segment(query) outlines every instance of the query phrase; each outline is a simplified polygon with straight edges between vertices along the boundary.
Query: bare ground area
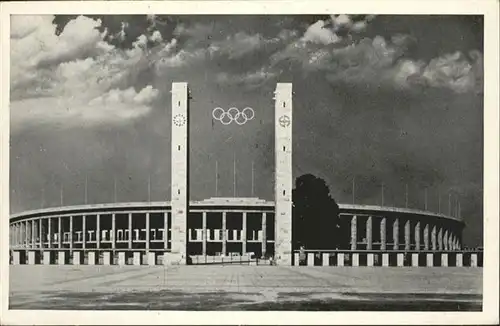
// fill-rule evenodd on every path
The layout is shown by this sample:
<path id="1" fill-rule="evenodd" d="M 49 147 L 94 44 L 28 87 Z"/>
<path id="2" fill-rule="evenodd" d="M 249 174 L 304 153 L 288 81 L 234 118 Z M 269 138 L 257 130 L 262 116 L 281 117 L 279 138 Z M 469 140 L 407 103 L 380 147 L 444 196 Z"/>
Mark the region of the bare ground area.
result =
<path id="1" fill-rule="evenodd" d="M 434 268 L 326 267 L 296 267 L 221 265 L 195 266 L 71 266 L 18 265 L 10 267 L 10 309 L 81 309 L 184 310 L 341 310 L 345 311 L 360 310 L 439 311 L 480 311 L 482 304 L 482 268 L 438 267 Z"/>

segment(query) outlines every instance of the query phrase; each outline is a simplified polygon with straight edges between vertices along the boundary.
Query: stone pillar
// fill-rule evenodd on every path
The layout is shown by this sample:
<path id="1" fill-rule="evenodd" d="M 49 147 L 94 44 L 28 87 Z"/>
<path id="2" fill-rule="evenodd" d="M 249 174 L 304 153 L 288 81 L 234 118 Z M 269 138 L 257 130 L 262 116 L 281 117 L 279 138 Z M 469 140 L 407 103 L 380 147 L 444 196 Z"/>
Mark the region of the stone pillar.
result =
<path id="1" fill-rule="evenodd" d="M 51 255 L 51 251 L 43 251 L 43 264 L 46 265 L 50 265 L 51 261 L 50 263 Z"/>
<path id="2" fill-rule="evenodd" d="M 168 249 L 168 231 L 169 227 L 168 222 L 168 213 L 166 212 L 164 213 L 163 214 L 163 247 L 166 249 L 164 250 Z"/>
<path id="3" fill-rule="evenodd" d="M 31 220 L 31 248 L 36 248 L 36 227 L 35 220 Z"/>
<path id="4" fill-rule="evenodd" d="M 314 253 L 307 253 L 307 266 L 314 266 Z"/>
<path id="5" fill-rule="evenodd" d="M 87 254 L 88 265 L 96 265 L 97 261 L 96 258 L 97 258 L 96 256 L 96 252 L 93 251 L 89 251 Z"/>
<path id="6" fill-rule="evenodd" d="M 21 261 L 20 263 L 20 252 L 18 251 L 14 251 L 13 254 L 13 265 L 20 265 Z"/>
<path id="7" fill-rule="evenodd" d="M 470 267 L 478 267 L 478 255 L 475 253 L 471 253 L 470 258 Z"/>
<path id="8" fill-rule="evenodd" d="M 111 265 L 111 253 L 109 251 L 105 251 L 103 254 L 103 265 Z"/>
<path id="9" fill-rule="evenodd" d="M 357 217 L 355 214 L 351 219 L 351 250 L 356 250 L 357 246 Z"/>
<path id="10" fill-rule="evenodd" d="M 132 237 L 133 239 L 132 230 L 132 213 L 129 213 L 128 216 L 128 248 L 131 249 L 132 249 Z"/>
<path id="11" fill-rule="evenodd" d="M 141 265 L 141 253 L 139 252 L 133 252 L 133 265 Z"/>
<path id="12" fill-rule="evenodd" d="M 437 250 L 437 226 L 435 225 L 432 226 L 431 237 L 431 243 L 432 247 L 431 248 L 433 251 Z"/>
<path id="13" fill-rule="evenodd" d="M 275 243 L 275 253 L 278 265 L 286 265 L 290 266 L 292 261 L 292 188 L 293 184 L 292 171 L 292 83 L 278 83 L 275 92 L 275 187 L 275 228 L 276 232 Z"/>
<path id="14" fill-rule="evenodd" d="M 80 251 L 76 250 L 77 251 L 73 251 L 73 265 L 80 265 L 81 259 L 80 253 L 81 253 Z"/>
<path id="15" fill-rule="evenodd" d="M 242 237 L 241 235 L 242 241 L 242 253 L 243 255 L 246 254 L 247 250 L 247 212 L 243 212 L 242 217 Z"/>
<path id="16" fill-rule="evenodd" d="M 74 245 L 73 242 L 73 236 L 74 232 L 73 223 L 73 216 L 68 217 L 70 218 L 69 235 L 70 250 L 71 248 L 72 250 Z"/>
<path id="17" fill-rule="evenodd" d="M 122 266 L 126 265 L 125 254 L 125 252 L 118 252 L 118 265 Z"/>
<path id="18" fill-rule="evenodd" d="M 35 260 L 35 251 L 30 251 L 32 250 L 28 251 L 28 264 L 31 265 L 35 265 L 36 261 Z"/>
<path id="19" fill-rule="evenodd" d="M 101 236 L 100 221 L 100 214 L 97 214 L 96 217 L 96 248 L 99 249 L 100 249 Z"/>
<path id="20" fill-rule="evenodd" d="M 22 232 L 22 223 L 16 223 L 16 242 L 17 248 L 22 247 L 22 245 L 24 238 Z"/>
<path id="21" fill-rule="evenodd" d="M 448 254 L 446 253 L 442 253 L 441 256 L 441 266 L 446 267 L 448 266 Z"/>
<path id="22" fill-rule="evenodd" d="M 21 229 L 23 245 L 22 247 L 25 248 L 27 248 L 28 239 L 27 226 L 26 222 L 21 222 Z"/>
<path id="23" fill-rule="evenodd" d="M 262 255 L 264 257 L 266 256 L 267 246 L 267 214 L 268 213 L 264 212 L 262 214 L 262 241 L 261 245 Z"/>
<path id="24" fill-rule="evenodd" d="M 383 251 L 387 249 L 386 246 L 386 231 L 387 219 L 386 217 L 382 217 L 380 223 L 380 232 L 381 246 L 381 250 L 383 250 Z"/>
<path id="25" fill-rule="evenodd" d="M 420 221 L 417 221 L 416 225 L 415 226 L 414 232 L 415 244 L 415 249 L 418 251 L 420 251 L 421 248 L 420 243 L 421 242 L 420 235 Z"/>
<path id="26" fill-rule="evenodd" d="M 23 224 L 25 224 L 25 246 L 23 247 L 28 248 L 31 246 L 31 225 L 29 221 L 27 221 Z"/>
<path id="27" fill-rule="evenodd" d="M 434 253 L 427 253 L 426 256 L 426 263 L 427 267 L 433 267 L 434 263 Z"/>
<path id="28" fill-rule="evenodd" d="M 53 247 L 52 244 L 52 219 L 50 216 L 47 220 L 48 226 L 47 225 L 48 231 L 48 247 L 49 249 Z"/>
<path id="29" fill-rule="evenodd" d="M 38 239 L 39 244 L 39 248 L 44 248 L 43 233 L 43 226 L 42 222 L 43 220 L 44 219 L 40 218 L 38 220 L 38 235 L 39 241 Z"/>
<path id="30" fill-rule="evenodd" d="M 398 250 L 399 248 L 399 219 L 397 218 L 395 218 L 393 222 L 393 244 L 394 242 L 393 248 L 394 250 Z"/>
<path id="31" fill-rule="evenodd" d="M 367 266 L 371 267 L 374 266 L 374 254 L 372 253 L 368 253 L 367 256 Z"/>
<path id="32" fill-rule="evenodd" d="M 23 231 L 23 224 L 21 223 L 17 223 L 19 235 L 18 236 L 18 245 L 21 247 L 23 247 L 24 243 L 24 239 L 25 237 Z"/>
<path id="33" fill-rule="evenodd" d="M 222 255 L 225 256 L 226 256 L 227 252 L 227 231 L 226 227 L 227 219 L 226 221 L 227 216 L 225 211 L 223 212 L 222 213 Z"/>
<path id="34" fill-rule="evenodd" d="M 359 253 L 352 253 L 352 266 L 355 267 L 359 266 Z"/>
<path id="35" fill-rule="evenodd" d="M 448 237 L 448 230 L 445 230 L 443 236 L 443 241 L 442 239 L 444 250 L 449 250 Z"/>
<path id="36" fill-rule="evenodd" d="M 12 224 L 12 233 L 13 231 L 12 238 L 12 246 L 15 248 L 17 248 L 18 244 L 18 227 L 17 223 L 13 223 L 15 224 Z"/>
<path id="37" fill-rule="evenodd" d="M 171 143 L 171 200 L 172 228 L 171 251 L 169 259 L 170 263 L 182 264 L 186 264 L 187 243 L 186 236 L 189 193 L 188 183 L 189 167 L 188 157 L 189 149 L 189 110 L 188 87 L 187 83 L 172 83 L 172 101 L 171 110 L 172 114 Z"/>
<path id="38" fill-rule="evenodd" d="M 438 244 L 438 248 L 439 250 L 443 250 L 443 231 L 442 227 L 440 227 L 438 233 L 438 239 L 437 237 Z"/>
<path id="39" fill-rule="evenodd" d="M 146 233 L 146 242 L 145 247 L 146 245 L 146 250 L 148 253 L 150 246 L 150 232 L 151 234 L 150 225 L 150 214 L 148 211 L 146 214 L 146 222 L 145 220 L 146 227 L 145 225 Z"/>
<path id="40" fill-rule="evenodd" d="M 405 241 L 405 250 L 407 251 L 411 249 L 411 226 L 410 221 L 409 219 L 405 221 L 405 227 L 404 225 L 405 231 L 405 235 L 404 233 Z"/>
<path id="41" fill-rule="evenodd" d="M 404 254 L 402 253 L 397 253 L 397 266 L 399 267 L 403 267 L 404 265 Z"/>
<path id="42" fill-rule="evenodd" d="M 82 215 L 82 231 L 83 235 L 82 238 L 82 248 L 86 249 L 86 236 L 87 232 L 86 227 L 86 215 Z"/>
<path id="43" fill-rule="evenodd" d="M 329 266 L 329 253 L 323 253 L 322 256 L 322 265 L 325 266 Z"/>
<path id="44" fill-rule="evenodd" d="M 419 265 L 419 254 L 417 253 L 412 253 L 411 258 L 412 262 L 412 266 L 414 267 L 418 267 Z"/>
<path id="45" fill-rule="evenodd" d="M 18 242 L 17 243 L 18 236 L 18 232 L 17 223 L 14 223 L 11 225 L 12 229 L 12 236 L 11 240 L 12 242 L 12 246 L 13 248 L 17 248 Z"/>
<path id="46" fill-rule="evenodd" d="M 382 266 L 387 267 L 389 266 L 389 254 L 387 253 L 382 253 Z"/>
<path id="47" fill-rule="evenodd" d="M 372 216 L 368 216 L 367 218 L 366 225 L 366 232 L 367 246 L 367 250 L 372 250 Z"/>
<path id="48" fill-rule="evenodd" d="M 18 223 L 14 223 L 11 225 L 12 229 L 12 237 L 11 239 L 12 243 L 12 247 L 14 248 L 18 248 L 19 242 L 19 232 Z"/>
<path id="49" fill-rule="evenodd" d="M 156 253 L 154 251 L 150 251 L 149 253 L 148 251 L 148 256 L 147 261 L 148 259 L 148 265 L 151 266 L 157 265 L 156 264 Z"/>
<path id="50" fill-rule="evenodd" d="M 58 251 L 58 265 L 65 265 L 66 256 L 66 252 L 64 251 Z"/>
<path id="51" fill-rule="evenodd" d="M 294 266 L 299 266 L 299 262 L 300 258 L 299 257 L 299 253 L 294 253 Z"/>
<path id="52" fill-rule="evenodd" d="M 344 266 L 345 254 L 343 253 L 338 253 L 337 256 L 337 266 Z"/>
<path id="53" fill-rule="evenodd" d="M 207 213 L 208 212 L 204 211 L 202 213 L 202 254 L 205 258 L 206 255 L 207 245 Z"/>
<path id="54" fill-rule="evenodd" d="M 112 216 L 112 225 L 111 234 L 112 232 L 111 241 L 111 246 L 113 250 L 116 249 L 116 214 L 113 213 Z"/>
<path id="55" fill-rule="evenodd" d="M 456 266 L 458 267 L 462 267 L 463 265 L 463 254 L 461 253 L 457 253 L 456 256 Z"/>
<path id="56" fill-rule="evenodd" d="M 424 227 L 424 235 L 423 233 L 424 241 L 424 250 L 429 250 L 429 225 L 427 222 Z"/>

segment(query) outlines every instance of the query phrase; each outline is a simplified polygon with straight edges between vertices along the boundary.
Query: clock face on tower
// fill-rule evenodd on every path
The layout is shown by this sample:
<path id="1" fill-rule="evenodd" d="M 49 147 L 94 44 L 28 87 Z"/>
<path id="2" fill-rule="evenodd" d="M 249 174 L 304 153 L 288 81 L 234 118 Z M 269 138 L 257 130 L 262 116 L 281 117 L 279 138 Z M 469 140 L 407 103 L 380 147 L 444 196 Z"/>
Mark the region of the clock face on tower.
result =
<path id="1" fill-rule="evenodd" d="M 183 126 L 186 122 L 186 118 L 185 116 L 181 114 L 178 114 L 174 116 L 173 121 L 176 126 Z"/>

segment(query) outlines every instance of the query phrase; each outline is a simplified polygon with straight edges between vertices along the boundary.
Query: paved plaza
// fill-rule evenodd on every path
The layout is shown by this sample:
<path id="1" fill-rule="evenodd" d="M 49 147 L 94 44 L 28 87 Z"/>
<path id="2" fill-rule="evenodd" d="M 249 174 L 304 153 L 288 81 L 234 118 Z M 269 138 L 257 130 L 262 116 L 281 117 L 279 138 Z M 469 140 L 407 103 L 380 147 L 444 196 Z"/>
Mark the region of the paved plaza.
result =
<path id="1" fill-rule="evenodd" d="M 438 310 L 445 311 L 468 310 L 481 310 L 482 294 L 482 269 L 468 268 L 371 268 L 246 266 L 237 265 L 179 266 L 170 267 L 158 266 L 69 266 L 17 265 L 10 267 L 10 308 L 15 309 L 105 309 L 200 310 Z"/>

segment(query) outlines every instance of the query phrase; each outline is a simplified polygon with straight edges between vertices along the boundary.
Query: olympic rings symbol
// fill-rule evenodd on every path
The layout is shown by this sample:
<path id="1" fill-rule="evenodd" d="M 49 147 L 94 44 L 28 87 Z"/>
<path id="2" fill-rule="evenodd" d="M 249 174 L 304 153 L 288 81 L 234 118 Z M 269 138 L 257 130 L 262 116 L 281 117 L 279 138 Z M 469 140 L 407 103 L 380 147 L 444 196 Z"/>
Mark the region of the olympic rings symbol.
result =
<path id="1" fill-rule="evenodd" d="M 253 119 L 255 115 L 254 109 L 247 107 L 241 111 L 238 108 L 234 107 L 229 108 L 226 112 L 222 107 L 215 107 L 212 112 L 212 117 L 216 120 L 220 121 L 224 125 L 229 125 L 234 121 L 237 125 L 242 125 L 249 121 Z"/>

